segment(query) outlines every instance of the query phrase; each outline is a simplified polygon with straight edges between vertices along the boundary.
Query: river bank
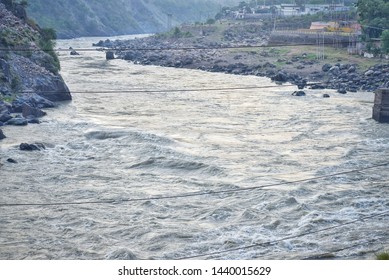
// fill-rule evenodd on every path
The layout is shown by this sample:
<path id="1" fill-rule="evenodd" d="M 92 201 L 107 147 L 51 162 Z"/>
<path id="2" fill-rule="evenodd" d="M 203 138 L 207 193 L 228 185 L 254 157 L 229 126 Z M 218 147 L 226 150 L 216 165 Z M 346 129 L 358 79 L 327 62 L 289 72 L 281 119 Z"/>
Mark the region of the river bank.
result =
<path id="1" fill-rule="evenodd" d="M 54 44 L 51 40 L 54 39 L 48 35 L 50 30 L 44 30 L 40 28 L 29 19 L 23 6 L 19 4 L 10 4 L 6 7 L 3 3 L 0 3 L 0 127 L 7 125 L 18 126 L 25 126 L 31 123 L 40 123 L 40 118 L 47 114 L 41 110 L 56 107 L 56 102 L 67 101 L 72 99 L 69 89 L 59 73 L 60 67 L 58 59 L 53 50 Z M 0 140 L 5 138 L 4 132 L 0 129 Z"/>
<path id="2" fill-rule="evenodd" d="M 100 41 L 95 46 L 115 49 L 117 57 L 137 64 L 179 68 L 198 69 L 211 72 L 219 72 L 240 75 L 252 75 L 271 78 L 273 81 L 281 83 L 287 82 L 298 85 L 301 89 L 308 83 L 320 83 L 313 88 L 320 88 L 334 89 L 341 93 L 361 91 L 372 91 L 389 84 L 389 62 L 348 55 L 347 50 L 327 47 L 319 54 L 316 46 L 309 45 L 273 46 L 269 43 L 271 38 L 271 32 L 262 28 L 261 23 L 230 23 L 217 23 L 213 25 L 198 25 L 184 26 L 174 29 L 171 33 L 159 34 L 146 38 L 132 40 Z M 317 58 L 324 55 L 323 59 Z"/>

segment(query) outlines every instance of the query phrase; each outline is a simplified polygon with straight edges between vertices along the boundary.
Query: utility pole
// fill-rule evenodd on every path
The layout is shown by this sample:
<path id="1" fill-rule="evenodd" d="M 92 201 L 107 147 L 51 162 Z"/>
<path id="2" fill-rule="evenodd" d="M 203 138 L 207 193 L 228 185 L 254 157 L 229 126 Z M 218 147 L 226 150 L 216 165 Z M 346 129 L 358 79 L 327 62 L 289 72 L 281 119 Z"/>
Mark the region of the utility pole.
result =
<path id="1" fill-rule="evenodd" d="M 169 13 L 168 15 L 167 13 L 167 30 L 170 31 L 172 27 L 172 17 L 173 15 Z"/>
<path id="2" fill-rule="evenodd" d="M 318 31 L 317 34 L 316 40 L 317 44 L 316 55 L 317 60 L 323 60 L 324 58 L 324 44 L 325 46 L 324 32 L 322 31 Z"/>

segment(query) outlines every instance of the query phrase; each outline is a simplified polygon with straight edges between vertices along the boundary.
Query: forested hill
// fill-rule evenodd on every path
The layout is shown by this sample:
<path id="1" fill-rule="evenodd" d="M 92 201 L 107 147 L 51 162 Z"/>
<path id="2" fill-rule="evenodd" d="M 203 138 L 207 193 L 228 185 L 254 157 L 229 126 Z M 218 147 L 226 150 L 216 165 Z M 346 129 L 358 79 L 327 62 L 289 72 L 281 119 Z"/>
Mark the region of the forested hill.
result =
<path id="1" fill-rule="evenodd" d="M 28 0 L 28 12 L 30 17 L 37 21 L 40 26 L 45 27 L 54 28 L 57 32 L 58 38 L 69 38 L 83 36 L 95 36 L 146 33 L 153 33 L 162 31 L 166 31 L 168 24 L 168 14 L 172 15 L 171 19 L 172 25 L 187 22 L 206 21 L 209 17 L 213 17 L 220 10 L 221 5 L 236 4 L 240 0 L 49 0 Z"/>

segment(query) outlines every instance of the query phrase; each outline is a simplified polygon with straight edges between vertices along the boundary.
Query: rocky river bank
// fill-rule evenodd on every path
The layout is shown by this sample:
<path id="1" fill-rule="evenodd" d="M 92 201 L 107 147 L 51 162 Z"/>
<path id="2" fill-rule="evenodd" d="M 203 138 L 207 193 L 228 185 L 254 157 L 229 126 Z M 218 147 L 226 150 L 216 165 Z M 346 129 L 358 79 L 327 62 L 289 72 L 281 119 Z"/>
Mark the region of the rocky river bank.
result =
<path id="1" fill-rule="evenodd" d="M 195 69 L 213 72 L 220 72 L 239 75 L 253 75 L 271 78 L 274 82 L 281 83 L 289 82 L 297 85 L 301 89 L 311 82 L 313 89 L 334 89 L 341 93 L 361 91 L 373 91 L 380 87 L 389 87 L 389 65 L 387 61 L 369 61 L 365 62 L 362 58 L 354 56 L 344 56 L 330 57 L 320 60 L 315 56 L 315 48 L 303 45 L 299 46 L 273 46 L 269 45 L 270 32 L 262 29 L 260 25 L 225 24 L 225 25 L 201 27 L 185 27 L 176 30 L 170 34 L 161 34 L 145 38 L 122 41 L 99 41 L 95 46 L 114 49 L 116 57 L 136 64 Z"/>
<path id="2" fill-rule="evenodd" d="M 46 50 L 42 50 L 42 45 L 50 41 L 44 39 L 44 31 L 30 22 L 27 17 L 23 7 L 18 4 L 9 4 L 6 9 L 6 6 L 0 2 L 0 126 L 10 125 L 23 126 L 33 123 L 40 123 L 39 119 L 47 114 L 41 109 L 56 107 L 56 102 L 70 100 L 72 99 L 70 92 L 62 77 L 58 74 L 59 66 L 59 62 L 54 61 L 56 56 Z M 0 129 L 0 140 L 5 138 L 4 132 Z"/>

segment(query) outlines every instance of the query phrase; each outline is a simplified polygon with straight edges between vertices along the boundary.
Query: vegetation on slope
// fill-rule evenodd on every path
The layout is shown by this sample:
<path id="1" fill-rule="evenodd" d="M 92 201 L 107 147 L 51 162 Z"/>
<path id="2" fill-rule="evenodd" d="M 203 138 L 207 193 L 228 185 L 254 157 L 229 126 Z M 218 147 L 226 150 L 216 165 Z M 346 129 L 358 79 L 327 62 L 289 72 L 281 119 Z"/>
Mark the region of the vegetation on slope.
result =
<path id="1" fill-rule="evenodd" d="M 168 30 L 168 15 L 171 14 L 172 26 L 185 22 L 204 21 L 209 17 L 213 17 L 220 8 L 220 4 L 231 3 L 237 3 L 239 0 L 190 0 L 186 1 L 178 0 L 51 0 L 49 6 L 46 0 L 29 0 L 28 11 L 30 16 L 39 23 L 40 26 L 53 28 L 57 31 L 59 38 L 69 38 L 83 36 L 99 36 L 144 33 L 154 33 Z"/>

